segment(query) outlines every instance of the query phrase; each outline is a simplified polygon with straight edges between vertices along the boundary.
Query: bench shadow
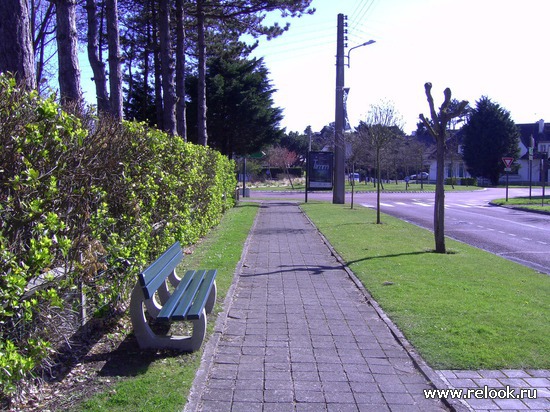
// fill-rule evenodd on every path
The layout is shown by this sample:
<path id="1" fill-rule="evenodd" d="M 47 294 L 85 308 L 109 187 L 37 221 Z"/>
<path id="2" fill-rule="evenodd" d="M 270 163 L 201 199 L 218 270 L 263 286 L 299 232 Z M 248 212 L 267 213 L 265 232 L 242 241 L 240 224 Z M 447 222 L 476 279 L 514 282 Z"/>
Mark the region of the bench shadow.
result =
<path id="1" fill-rule="evenodd" d="M 309 266 L 298 265 L 300 266 L 284 265 L 279 266 L 281 269 L 272 270 L 268 272 L 254 273 L 241 273 L 240 277 L 247 277 L 266 276 L 275 274 L 279 274 L 299 272 L 308 272 L 313 275 L 320 275 L 326 271 L 339 270 L 343 269 L 343 266 L 339 264 L 332 266 L 325 265 Z"/>
<path id="2" fill-rule="evenodd" d="M 98 375 L 105 377 L 134 377 L 146 373 L 150 365 L 157 360 L 172 357 L 180 356 L 185 352 L 173 350 L 141 350 L 133 333 L 127 336 L 118 346 L 115 350 L 97 354 L 85 358 L 89 361 L 105 361 L 103 367 L 99 370 Z M 152 324 L 151 327 L 155 333 L 164 334 L 169 330 L 170 326 L 161 324 Z"/>

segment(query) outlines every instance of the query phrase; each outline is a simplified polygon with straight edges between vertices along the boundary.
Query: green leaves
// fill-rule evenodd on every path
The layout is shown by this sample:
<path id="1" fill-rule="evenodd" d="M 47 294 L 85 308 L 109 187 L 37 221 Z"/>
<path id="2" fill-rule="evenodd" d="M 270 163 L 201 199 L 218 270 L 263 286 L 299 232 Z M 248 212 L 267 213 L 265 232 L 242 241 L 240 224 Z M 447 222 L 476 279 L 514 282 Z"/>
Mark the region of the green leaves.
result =
<path id="1" fill-rule="evenodd" d="M 79 301 L 62 301 L 79 289 L 86 295 L 87 312 L 100 316 L 109 312 L 128 296 L 137 272 L 176 240 L 186 244 L 193 244 L 218 223 L 224 211 L 234 205 L 233 195 L 236 185 L 234 163 L 211 149 L 194 145 L 139 123 L 79 118 L 62 111 L 53 99 L 40 99 L 35 92 L 27 93 L 16 88 L 12 79 L 0 74 L 0 259 L 0 390 L 7 394 L 14 390 L 17 381 L 33 370 L 48 353 L 48 341 L 53 338 L 44 322 L 59 316 L 47 316 L 69 308 L 78 313 Z"/>

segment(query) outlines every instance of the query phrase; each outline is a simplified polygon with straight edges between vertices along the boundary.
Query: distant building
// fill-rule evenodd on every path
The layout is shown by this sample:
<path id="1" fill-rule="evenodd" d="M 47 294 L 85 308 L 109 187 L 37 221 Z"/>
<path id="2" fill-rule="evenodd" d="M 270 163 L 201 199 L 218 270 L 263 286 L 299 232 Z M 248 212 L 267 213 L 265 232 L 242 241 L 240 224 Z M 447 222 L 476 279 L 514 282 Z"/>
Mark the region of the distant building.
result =
<path id="1" fill-rule="evenodd" d="M 516 163 L 519 167 L 517 175 L 513 175 L 514 179 L 524 182 L 528 182 L 531 169 L 532 182 L 542 182 L 542 158 L 547 159 L 550 148 L 550 123 L 545 123 L 543 119 L 535 123 L 523 124 L 517 124 L 520 132 L 520 154 L 519 159 L 516 159 Z M 532 146 L 532 162 L 529 161 L 529 149 Z M 546 176 L 546 182 L 549 181 L 550 176 Z"/>
<path id="2" fill-rule="evenodd" d="M 451 136 L 447 139 L 446 144 L 447 148 L 445 160 L 444 175 L 445 179 L 453 178 L 457 179 L 457 183 L 460 184 L 460 180 L 464 178 L 470 178 L 471 176 L 468 172 L 463 157 L 463 142 L 462 130 L 450 132 Z M 429 169 L 429 181 L 436 181 L 437 166 L 436 149 L 435 144 L 428 155 Z"/>

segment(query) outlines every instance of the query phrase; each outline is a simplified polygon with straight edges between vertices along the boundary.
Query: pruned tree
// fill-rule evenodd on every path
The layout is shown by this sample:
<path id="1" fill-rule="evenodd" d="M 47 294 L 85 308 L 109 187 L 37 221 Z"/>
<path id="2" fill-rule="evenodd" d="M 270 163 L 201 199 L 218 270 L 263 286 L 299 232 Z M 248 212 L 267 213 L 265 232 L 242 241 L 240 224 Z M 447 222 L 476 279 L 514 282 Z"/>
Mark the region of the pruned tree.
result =
<path id="1" fill-rule="evenodd" d="M 391 141 L 397 138 L 402 127 L 402 119 L 392 103 L 386 101 L 371 106 L 366 122 L 361 122 L 358 128 L 358 132 L 362 140 L 371 145 L 375 153 L 375 164 L 377 176 L 377 218 L 376 223 L 381 224 L 380 211 L 381 183 L 382 176 L 381 173 L 381 150 L 392 142 Z"/>
<path id="2" fill-rule="evenodd" d="M 31 37 L 31 31 L 29 13 L 27 0 L 2 0 L 0 3 L 0 73 L 5 72 L 9 72 L 13 73 L 18 81 L 29 89 L 34 89 L 36 85 L 33 48 Z"/>
<path id="3" fill-rule="evenodd" d="M 428 82 L 425 85 L 425 90 L 430 110 L 431 120 L 427 119 L 422 113 L 419 117 L 435 140 L 436 144 L 436 160 L 437 164 L 436 177 L 436 187 L 434 213 L 434 223 L 435 249 L 436 253 L 446 253 L 444 225 L 444 207 L 445 203 L 444 184 L 444 172 L 446 145 L 447 127 L 451 119 L 458 117 L 463 113 L 469 102 L 463 101 L 455 105 L 452 104 L 450 87 L 444 90 L 444 101 L 437 113 L 436 111 L 433 98 L 431 94 L 432 84 Z"/>

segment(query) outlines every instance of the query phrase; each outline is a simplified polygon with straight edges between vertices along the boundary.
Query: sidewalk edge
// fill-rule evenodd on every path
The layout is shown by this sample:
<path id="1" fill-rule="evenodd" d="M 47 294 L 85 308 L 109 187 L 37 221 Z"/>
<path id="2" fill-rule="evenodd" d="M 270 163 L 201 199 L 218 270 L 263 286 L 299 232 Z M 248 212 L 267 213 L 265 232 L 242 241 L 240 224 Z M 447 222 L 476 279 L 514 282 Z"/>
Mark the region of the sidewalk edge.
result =
<path id="1" fill-rule="evenodd" d="M 301 212 L 315 229 L 332 254 L 338 261 L 359 290 L 363 293 L 369 305 L 373 307 L 379 316 L 386 324 L 397 341 L 405 350 L 418 370 L 421 372 L 436 389 L 451 389 L 441 378 L 423 359 L 416 351 L 411 343 L 409 342 L 398 328 L 373 298 L 366 288 L 353 272 L 347 265 L 343 259 L 332 246 L 328 240 L 318 229 L 301 207 L 300 208 Z M 473 410 L 462 400 L 442 398 L 441 400 L 454 412 L 469 412 Z"/>
<path id="2" fill-rule="evenodd" d="M 260 211 L 258 210 L 248 236 L 245 241 L 239 262 L 238 262 L 233 275 L 233 280 L 222 305 L 223 309 L 218 315 L 216 321 L 213 332 L 206 344 L 202 355 L 200 365 L 192 384 L 185 407 L 182 412 L 193 412 L 198 411 L 199 403 L 206 385 L 215 354 L 227 320 L 229 312 L 231 308 L 235 293 L 239 280 L 239 276 L 242 271 L 244 260 L 247 254 L 250 243 L 251 234 L 256 226 L 259 218 Z"/>

